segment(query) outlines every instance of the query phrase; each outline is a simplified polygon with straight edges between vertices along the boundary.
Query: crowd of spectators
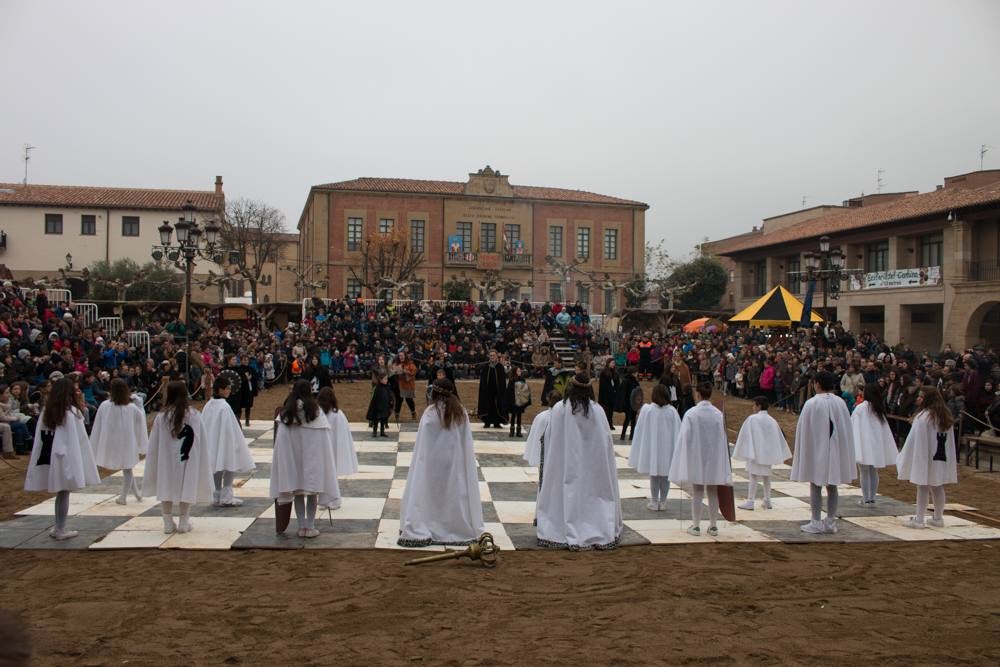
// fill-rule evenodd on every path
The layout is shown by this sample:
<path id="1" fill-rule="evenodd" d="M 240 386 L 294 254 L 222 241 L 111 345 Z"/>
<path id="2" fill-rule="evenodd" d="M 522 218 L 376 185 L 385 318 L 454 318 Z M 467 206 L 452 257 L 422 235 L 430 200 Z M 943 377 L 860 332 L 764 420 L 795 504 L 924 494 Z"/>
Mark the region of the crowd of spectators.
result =
<path id="1" fill-rule="evenodd" d="M 653 379 L 673 387 L 671 394 L 682 411 L 692 400 L 691 387 L 703 380 L 713 381 L 722 392 L 743 397 L 767 394 L 778 409 L 797 411 L 809 394 L 809 378 L 821 369 L 837 373 L 845 400 L 851 405 L 868 381 L 882 383 L 893 415 L 904 419 L 913 414 L 915 392 L 923 384 L 939 386 L 956 416 L 967 414 L 978 428 L 1000 423 L 996 388 L 1000 373 L 994 349 L 915 351 L 903 342 L 891 346 L 871 333 L 851 334 L 838 323 L 785 333 L 740 329 L 704 334 L 636 332 L 610 337 L 594 329 L 585 306 L 573 304 L 515 302 L 487 303 L 384 302 L 374 306 L 356 299 L 315 300 L 302 321 L 285 327 L 221 326 L 202 310 L 188 326 L 165 312 L 130 322 L 130 327 L 149 333 L 150 351 L 120 333 L 113 335 L 96 325 L 86 326 L 70 304 L 51 304 L 45 291 L 22 290 L 8 280 L 0 288 L 0 439 L 4 452 L 28 450 L 41 404 L 53 379 L 74 373 L 89 417 L 107 396 L 111 380 L 121 376 L 147 410 L 157 410 L 162 386 L 187 372 L 192 394 L 203 397 L 216 376 L 229 370 L 245 382 L 238 404 L 247 420 L 258 388 L 291 379 L 308 378 L 317 388 L 336 382 L 352 382 L 381 372 L 390 377 L 398 414 L 404 401 L 412 413 L 417 381 L 431 382 L 440 370 L 453 379 L 475 378 L 494 350 L 509 369 L 521 368 L 519 375 L 551 379 L 565 373 L 554 342 L 573 355 L 578 369 L 600 378 L 605 409 L 628 413 L 629 394 L 642 379 Z M 902 434 L 907 423 L 899 418 L 893 427 Z M 190 338 L 191 360 L 185 356 Z"/>

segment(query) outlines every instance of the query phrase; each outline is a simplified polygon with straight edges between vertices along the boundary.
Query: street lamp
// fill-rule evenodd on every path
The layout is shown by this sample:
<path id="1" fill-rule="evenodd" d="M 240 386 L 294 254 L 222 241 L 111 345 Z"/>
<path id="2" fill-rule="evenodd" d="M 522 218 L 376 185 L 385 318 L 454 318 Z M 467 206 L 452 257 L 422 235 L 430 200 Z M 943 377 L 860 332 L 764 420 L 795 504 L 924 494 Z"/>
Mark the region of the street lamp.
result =
<path id="1" fill-rule="evenodd" d="M 209 220 L 202 229 L 195 218 L 196 208 L 190 199 L 181 207 L 182 215 L 172 227 L 168 221 L 164 221 L 158 228 L 160 244 L 152 246 L 151 257 L 159 263 L 165 256 L 168 261 L 176 262 L 183 259 L 185 272 L 185 311 L 183 315 L 185 327 L 189 328 L 191 324 L 192 276 L 195 260 L 200 258 L 209 261 L 215 261 L 222 249 L 218 247 L 221 227 L 215 220 Z M 190 352 L 190 333 L 185 331 L 186 336 L 185 349 L 185 377 L 189 382 Z M 176 232 L 176 245 L 171 243 L 172 232 Z"/>
<path id="2" fill-rule="evenodd" d="M 830 238 L 825 235 L 819 238 L 819 252 L 807 252 L 803 254 L 805 269 L 799 273 L 800 281 L 813 283 L 817 280 L 823 280 L 823 312 L 824 320 L 829 321 L 828 299 L 839 300 L 840 288 L 840 283 L 847 280 L 850 276 L 860 273 L 860 269 L 845 269 L 845 256 L 842 250 L 838 248 L 830 249 Z"/>

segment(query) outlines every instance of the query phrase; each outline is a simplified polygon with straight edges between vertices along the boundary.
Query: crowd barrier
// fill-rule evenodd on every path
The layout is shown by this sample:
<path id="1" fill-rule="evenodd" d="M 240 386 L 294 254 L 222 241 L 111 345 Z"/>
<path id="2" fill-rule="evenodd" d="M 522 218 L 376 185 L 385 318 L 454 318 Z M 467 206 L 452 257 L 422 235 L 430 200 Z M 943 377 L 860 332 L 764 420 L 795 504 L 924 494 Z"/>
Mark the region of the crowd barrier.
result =
<path id="1" fill-rule="evenodd" d="M 137 348 L 145 347 L 147 359 L 151 358 L 151 341 L 150 334 L 146 331 L 125 331 L 124 333 L 129 346 Z"/>
<path id="2" fill-rule="evenodd" d="M 124 324 L 122 319 L 119 315 L 114 317 L 101 317 L 97 319 L 98 326 L 104 330 L 109 335 L 114 336 L 124 330 Z"/>

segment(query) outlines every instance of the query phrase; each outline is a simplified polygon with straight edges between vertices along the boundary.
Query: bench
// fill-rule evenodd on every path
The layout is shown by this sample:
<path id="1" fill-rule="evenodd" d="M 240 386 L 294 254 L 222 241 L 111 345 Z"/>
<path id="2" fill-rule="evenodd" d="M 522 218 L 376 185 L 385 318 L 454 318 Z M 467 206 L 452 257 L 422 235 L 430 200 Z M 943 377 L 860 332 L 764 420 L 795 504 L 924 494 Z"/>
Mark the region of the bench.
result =
<path id="1" fill-rule="evenodd" d="M 985 454 L 989 456 L 989 471 L 993 473 L 993 455 L 1000 455 L 1000 437 L 989 435 L 967 435 L 962 438 L 962 441 L 968 448 L 966 452 L 966 465 L 971 465 L 971 461 L 974 455 L 976 469 L 978 470 L 979 466 L 981 453 Z"/>

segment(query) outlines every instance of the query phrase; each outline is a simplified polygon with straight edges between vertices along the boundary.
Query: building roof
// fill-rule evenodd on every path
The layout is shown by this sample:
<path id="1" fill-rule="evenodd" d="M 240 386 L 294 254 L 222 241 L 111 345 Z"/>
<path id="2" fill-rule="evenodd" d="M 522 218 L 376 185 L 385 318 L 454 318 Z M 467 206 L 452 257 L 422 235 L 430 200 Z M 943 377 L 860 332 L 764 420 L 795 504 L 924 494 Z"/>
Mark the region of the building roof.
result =
<path id="1" fill-rule="evenodd" d="M 1000 181 L 980 187 L 967 189 L 945 188 L 923 194 L 906 197 L 889 202 L 868 207 L 854 208 L 807 220 L 773 232 L 752 234 L 746 238 L 734 237 L 720 240 L 725 242 L 723 250 L 715 249 L 716 254 L 731 255 L 781 244 L 804 240 L 826 235 L 833 236 L 859 229 L 936 215 L 944 215 L 953 210 L 1000 203 Z"/>
<path id="2" fill-rule="evenodd" d="M 410 194 L 460 196 L 464 194 L 465 182 L 388 178 L 362 177 L 352 180 L 316 185 L 314 189 Z M 648 208 L 648 205 L 642 202 L 579 190 L 533 186 L 511 185 L 515 198 L 571 202 L 576 203 L 619 205 Z"/>
<path id="3" fill-rule="evenodd" d="M 180 210 L 189 199 L 199 211 L 217 211 L 224 206 L 224 195 L 209 191 L 121 188 L 0 183 L 0 205 L 40 206 L 85 208 Z"/>

